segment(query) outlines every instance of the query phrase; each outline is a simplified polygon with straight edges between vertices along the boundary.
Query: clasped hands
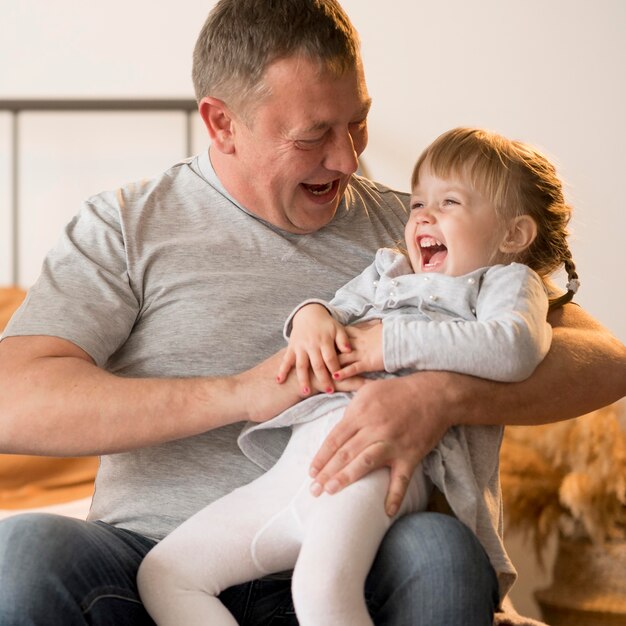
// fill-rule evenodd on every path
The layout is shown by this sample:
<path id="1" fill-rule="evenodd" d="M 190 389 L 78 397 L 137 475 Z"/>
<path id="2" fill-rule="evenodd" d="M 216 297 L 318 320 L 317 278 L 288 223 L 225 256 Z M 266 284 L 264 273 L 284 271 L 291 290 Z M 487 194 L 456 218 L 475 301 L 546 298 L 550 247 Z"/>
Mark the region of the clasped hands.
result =
<path id="1" fill-rule="evenodd" d="M 334 383 L 367 372 L 379 371 L 384 369 L 382 353 L 382 325 L 380 321 L 366 322 L 360 325 L 345 327 L 333 318 L 325 307 L 319 304 L 308 304 L 300 309 L 293 318 L 291 335 L 277 375 L 277 382 L 282 383 L 294 367 L 303 397 L 311 393 L 311 373 L 326 393 L 332 393 L 335 389 Z"/>

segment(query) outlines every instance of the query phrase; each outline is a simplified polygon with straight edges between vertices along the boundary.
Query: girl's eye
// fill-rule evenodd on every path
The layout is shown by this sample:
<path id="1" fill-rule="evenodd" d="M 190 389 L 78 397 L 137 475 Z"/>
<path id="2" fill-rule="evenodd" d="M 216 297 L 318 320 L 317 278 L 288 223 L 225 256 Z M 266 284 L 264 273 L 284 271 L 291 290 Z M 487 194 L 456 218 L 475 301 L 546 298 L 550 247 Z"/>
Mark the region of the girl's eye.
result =
<path id="1" fill-rule="evenodd" d="M 459 201 L 456 200 L 451 198 L 446 198 L 443 203 L 445 207 L 446 206 L 452 205 L 456 205 L 460 204 Z"/>
<path id="2" fill-rule="evenodd" d="M 421 202 L 413 202 L 411 206 L 411 210 L 415 210 L 418 209 L 423 208 L 424 204 Z"/>

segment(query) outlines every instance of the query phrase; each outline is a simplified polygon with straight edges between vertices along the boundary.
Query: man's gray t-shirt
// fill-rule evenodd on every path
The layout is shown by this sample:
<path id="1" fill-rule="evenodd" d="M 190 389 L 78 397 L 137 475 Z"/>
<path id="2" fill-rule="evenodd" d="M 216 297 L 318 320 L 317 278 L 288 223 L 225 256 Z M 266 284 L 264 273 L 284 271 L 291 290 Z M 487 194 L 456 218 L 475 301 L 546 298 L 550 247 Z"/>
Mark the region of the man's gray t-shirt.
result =
<path id="1" fill-rule="evenodd" d="M 237 205 L 219 185 L 206 153 L 178 164 L 154 180 L 129 185 L 91 197 L 66 228 L 58 244 L 47 256 L 39 279 L 8 326 L 3 336 L 48 335 L 64 338 L 83 348 L 100 366 L 122 377 L 184 377 L 228 375 L 250 368 L 283 347 L 282 322 L 296 304 L 307 298 L 330 299 L 338 288 L 370 264 L 378 247 L 393 246 L 402 239 L 408 196 L 354 176 L 332 222 L 313 234 L 295 235 L 276 228 Z M 236 441 L 243 424 L 233 424 L 197 436 L 156 446 L 102 457 L 90 517 L 159 539 L 203 506 L 257 477 L 262 471 L 241 453 Z"/>

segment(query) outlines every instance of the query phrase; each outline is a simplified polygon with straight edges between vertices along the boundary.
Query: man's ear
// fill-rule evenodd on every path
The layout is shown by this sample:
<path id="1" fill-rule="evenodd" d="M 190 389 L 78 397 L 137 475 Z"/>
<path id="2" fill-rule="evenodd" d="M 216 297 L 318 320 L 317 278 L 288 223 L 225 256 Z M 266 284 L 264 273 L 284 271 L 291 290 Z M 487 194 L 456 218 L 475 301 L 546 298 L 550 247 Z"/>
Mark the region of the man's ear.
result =
<path id="1" fill-rule="evenodd" d="M 234 152 L 233 130 L 233 118 L 231 112 L 223 101 L 213 97 L 206 96 L 199 102 L 198 109 L 201 117 L 206 127 L 211 140 L 212 145 L 221 152 L 226 154 L 230 154 Z"/>
<path id="2" fill-rule="evenodd" d="M 499 248 L 500 251 L 508 254 L 517 254 L 528 248 L 537 236 L 537 225 L 534 219 L 528 215 L 522 215 L 514 218 L 510 221 L 503 239 Z"/>

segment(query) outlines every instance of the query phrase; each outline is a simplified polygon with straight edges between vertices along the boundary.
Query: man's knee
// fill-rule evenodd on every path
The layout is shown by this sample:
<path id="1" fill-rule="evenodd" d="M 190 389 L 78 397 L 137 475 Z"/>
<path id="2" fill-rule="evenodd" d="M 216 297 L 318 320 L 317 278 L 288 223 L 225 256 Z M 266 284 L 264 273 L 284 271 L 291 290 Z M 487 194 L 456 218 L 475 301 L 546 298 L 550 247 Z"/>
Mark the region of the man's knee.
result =
<path id="1" fill-rule="evenodd" d="M 384 538 L 369 576 L 366 588 L 370 590 L 374 612 L 380 611 L 379 619 L 388 619 L 390 623 L 395 623 L 391 616 L 396 612 L 414 615 L 416 620 L 425 614 L 433 616 L 432 623 L 453 623 L 461 615 L 472 616 L 476 624 L 490 623 L 492 613 L 498 601 L 498 587 L 495 573 L 483 548 L 473 533 L 463 524 L 453 517 L 436 513 L 417 513 L 402 517 L 395 522 Z"/>
<path id="2" fill-rule="evenodd" d="M 67 548 L 72 545 L 73 536 L 71 520 L 55 516 L 39 514 L 25 514 L 11 517 L 0 522 L 0 578 L 3 582 L 0 586 L 0 623 L 22 624 L 41 623 L 56 623 L 53 621 L 47 622 L 55 605 L 53 596 L 58 594 L 59 581 L 63 578 L 60 572 L 71 567 L 71 551 Z"/>
<path id="3" fill-rule="evenodd" d="M 418 513 L 405 516 L 396 521 L 387 533 L 379 551 L 379 557 L 384 561 L 404 567 L 426 568 L 426 571 L 431 571 L 435 563 L 447 568 L 453 565 L 456 571 L 462 566 L 478 563 L 480 565 L 488 563 L 487 557 L 481 545 L 471 530 L 452 516 L 435 513 Z"/>
<path id="4" fill-rule="evenodd" d="M 73 519 L 58 516 L 42 514 L 30 513 L 11 517 L 0 522 L 0 571 L 18 573 L 32 568 L 35 572 L 41 569 L 40 564 L 47 561 L 48 555 L 52 557 L 54 563 L 68 553 L 68 545 L 72 545 L 73 531 Z"/>
<path id="5" fill-rule="evenodd" d="M 84 521 L 66 517 L 38 514 L 29 514 L 10 518 L 0 524 L 0 624 L 11 624 L 16 626 L 47 623 L 51 625 L 96 624 L 153 624 L 139 601 L 135 583 L 136 571 L 143 556 L 154 545 L 153 541 L 139 535 L 103 524 Z"/>

